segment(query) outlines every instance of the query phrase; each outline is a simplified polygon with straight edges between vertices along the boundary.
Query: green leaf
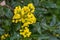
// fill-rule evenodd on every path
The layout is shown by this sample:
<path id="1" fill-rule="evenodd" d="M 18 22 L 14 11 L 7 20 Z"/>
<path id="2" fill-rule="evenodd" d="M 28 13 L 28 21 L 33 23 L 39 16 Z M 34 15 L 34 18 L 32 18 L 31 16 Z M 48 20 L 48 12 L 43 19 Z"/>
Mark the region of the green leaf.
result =
<path id="1" fill-rule="evenodd" d="M 52 20 L 50 24 L 50 26 L 54 26 L 56 23 L 56 17 L 57 16 L 53 15 Z"/>
<path id="2" fill-rule="evenodd" d="M 57 8 L 57 5 L 54 3 L 47 1 L 46 2 L 42 2 L 41 4 L 43 7 L 50 8 Z"/>
<path id="3" fill-rule="evenodd" d="M 12 11 L 8 8 L 4 8 L 3 10 L 5 13 L 5 15 L 6 17 L 11 19 L 13 15 Z"/>
<path id="4" fill-rule="evenodd" d="M 22 25 L 20 24 L 22 23 L 17 23 L 15 27 L 16 27 L 16 31 L 20 29 Z"/>
<path id="5" fill-rule="evenodd" d="M 36 7 L 37 6 L 38 8 L 39 4 L 39 0 L 33 0 L 33 1 Z"/>
<path id="6" fill-rule="evenodd" d="M 41 26 L 39 22 L 37 22 L 37 23 L 32 25 L 36 28 L 37 32 L 41 34 Z"/>
<path id="7" fill-rule="evenodd" d="M 38 39 L 43 40 L 44 40 L 47 39 L 45 40 L 49 39 L 49 36 L 46 34 L 41 34 L 38 38 Z"/>
<path id="8" fill-rule="evenodd" d="M 38 13 L 39 14 L 44 14 L 48 13 L 47 9 L 43 8 L 36 8 L 36 10 Z"/>
<path id="9" fill-rule="evenodd" d="M 14 32 L 10 38 L 10 40 L 19 40 L 21 37 L 18 33 Z"/>
<path id="10" fill-rule="evenodd" d="M 0 35 L 4 34 L 4 32 L 5 30 L 0 27 Z"/>
<path id="11" fill-rule="evenodd" d="M 5 24 L 1 26 L 7 31 L 9 31 L 11 28 L 11 21 L 6 19 L 7 20 L 3 20 L 3 24 Z"/>
<path id="12" fill-rule="evenodd" d="M 60 40 L 56 38 L 57 37 L 51 36 L 50 37 L 48 40 Z"/>
<path id="13" fill-rule="evenodd" d="M 0 17 L 4 16 L 4 13 L 3 8 L 4 7 L 0 6 Z"/>
<path id="14" fill-rule="evenodd" d="M 41 22 L 41 25 L 43 29 L 48 30 L 49 26 L 48 24 L 47 26 L 46 19 L 44 17 Z"/>

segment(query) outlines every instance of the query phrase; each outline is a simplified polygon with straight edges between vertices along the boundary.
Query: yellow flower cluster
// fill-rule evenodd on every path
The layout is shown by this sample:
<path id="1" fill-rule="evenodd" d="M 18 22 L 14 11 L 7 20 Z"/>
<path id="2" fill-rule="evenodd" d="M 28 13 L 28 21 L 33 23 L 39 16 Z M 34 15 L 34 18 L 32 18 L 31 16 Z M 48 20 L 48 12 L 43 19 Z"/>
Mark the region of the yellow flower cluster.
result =
<path id="1" fill-rule="evenodd" d="M 1 40 L 3 40 L 10 36 L 9 34 L 5 34 L 1 36 Z"/>
<path id="2" fill-rule="evenodd" d="M 34 13 L 35 9 L 35 8 L 31 2 L 30 5 L 29 3 L 26 7 L 25 5 L 22 9 L 20 6 L 17 6 L 14 10 L 14 15 L 12 19 L 14 19 L 11 21 L 16 23 L 19 22 L 31 24 L 36 22 L 36 19 L 33 13 Z"/>
<path id="3" fill-rule="evenodd" d="M 25 27 L 25 29 L 21 30 L 20 29 L 20 34 L 24 36 L 24 39 L 26 37 L 30 37 L 31 33 L 28 28 L 29 27 Z"/>
<path id="4" fill-rule="evenodd" d="M 20 31 L 20 34 L 24 36 L 25 37 L 29 37 L 31 35 L 31 31 L 30 33 L 28 26 L 29 28 L 29 24 L 31 24 L 36 23 L 36 19 L 33 13 L 34 13 L 35 9 L 34 5 L 31 3 L 28 4 L 28 5 L 21 8 L 22 7 L 18 6 L 14 9 L 14 15 L 12 19 L 14 19 L 11 21 L 15 23 L 22 22 L 23 23 L 22 28 Z"/>
<path id="5" fill-rule="evenodd" d="M 14 19 L 11 21 L 16 23 L 20 21 L 21 21 L 21 8 L 22 7 L 18 6 L 14 9 L 14 15 L 12 19 Z"/>

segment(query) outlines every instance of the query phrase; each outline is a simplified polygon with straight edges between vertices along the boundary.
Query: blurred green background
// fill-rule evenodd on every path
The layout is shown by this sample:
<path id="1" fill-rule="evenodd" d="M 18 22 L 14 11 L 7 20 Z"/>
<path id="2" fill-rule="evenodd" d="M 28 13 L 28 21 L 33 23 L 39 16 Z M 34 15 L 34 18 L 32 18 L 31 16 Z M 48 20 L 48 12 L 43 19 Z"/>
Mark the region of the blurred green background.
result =
<path id="1" fill-rule="evenodd" d="M 8 7 L 6 6 L 0 6 L 0 38 L 1 36 L 2 35 L 6 33 L 9 33 L 10 35 L 10 37 L 8 37 L 4 40 L 60 40 L 60 0 L 5 0 L 6 4 L 7 5 L 8 5 Z M 32 33 L 31 37 L 27 38 L 23 38 L 20 34 L 19 36 L 19 31 L 18 30 L 20 29 L 21 25 L 21 23 L 17 23 L 17 24 L 11 22 L 13 14 L 13 12 L 12 8 L 13 10 L 16 6 L 20 5 L 22 7 L 30 3 L 33 3 L 35 7 L 35 11 L 34 14 L 37 20 L 38 21 L 34 24 L 30 25 L 30 28 L 29 26 L 31 33 L 32 31 Z M 0 0 L 0 4 L 2 1 L 4 0 Z"/>

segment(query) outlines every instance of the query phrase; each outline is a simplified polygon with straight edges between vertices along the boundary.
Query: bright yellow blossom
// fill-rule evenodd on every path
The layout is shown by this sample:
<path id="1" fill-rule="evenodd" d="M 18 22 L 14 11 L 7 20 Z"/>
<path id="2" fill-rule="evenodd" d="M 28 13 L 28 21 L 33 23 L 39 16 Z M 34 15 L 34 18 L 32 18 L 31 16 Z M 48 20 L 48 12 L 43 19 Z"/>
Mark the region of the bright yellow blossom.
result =
<path id="1" fill-rule="evenodd" d="M 9 35 L 9 34 L 5 34 L 1 36 L 1 40 L 7 39 L 5 38 L 10 36 Z"/>
<path id="2" fill-rule="evenodd" d="M 24 23 L 31 24 L 36 22 L 36 18 L 35 17 L 31 12 L 31 14 L 28 13 L 28 14 L 24 16 L 28 16 L 27 17 L 22 19 L 22 23 Z"/>
<path id="3" fill-rule="evenodd" d="M 34 15 L 33 14 L 29 14 L 27 15 L 28 17 L 28 21 L 31 22 L 36 23 L 36 19 Z"/>
<path id="4" fill-rule="evenodd" d="M 25 29 L 24 30 L 20 30 L 20 34 L 24 36 L 24 39 L 26 37 L 30 37 L 31 33 L 28 28 L 29 27 L 25 27 Z"/>
<path id="5" fill-rule="evenodd" d="M 20 15 L 21 11 L 21 7 L 19 6 L 17 6 L 14 10 L 14 14 L 15 14 L 19 13 Z"/>
<path id="6" fill-rule="evenodd" d="M 3 34 L 1 37 L 1 40 L 4 40 L 5 38 L 5 36 Z"/>
<path id="7" fill-rule="evenodd" d="M 21 21 L 21 18 L 19 14 L 15 14 L 13 17 L 12 23 L 13 22 L 18 23 L 16 22 Z"/>
<path id="8" fill-rule="evenodd" d="M 4 34 L 5 37 L 8 37 L 10 35 L 8 34 Z"/>
<path id="9" fill-rule="evenodd" d="M 34 5 L 32 3 L 28 4 L 28 5 L 21 8 L 20 6 L 15 7 L 14 11 L 14 15 L 12 19 L 13 19 L 12 22 L 19 23 L 17 22 L 22 22 L 24 24 L 20 27 L 22 28 L 20 31 L 20 35 L 21 35 L 25 38 L 26 37 L 30 37 L 31 33 L 28 27 L 29 27 L 30 24 L 36 23 L 36 19 L 33 13 L 34 13 L 35 9 Z"/>
<path id="10" fill-rule="evenodd" d="M 20 15 L 19 14 L 15 14 L 13 17 L 13 19 L 20 19 Z"/>
<path id="11" fill-rule="evenodd" d="M 29 11 L 30 13 L 30 11 L 29 7 L 25 6 L 22 8 L 21 14 L 22 12 L 22 15 L 26 15 Z"/>
<path id="12" fill-rule="evenodd" d="M 21 19 L 22 23 L 25 23 L 25 19 L 23 18 Z"/>
<path id="13" fill-rule="evenodd" d="M 32 14 L 27 14 L 27 18 L 23 19 L 25 20 L 27 20 L 23 23 L 30 24 L 36 23 L 36 19 L 34 15 Z"/>
<path id="14" fill-rule="evenodd" d="M 31 12 L 34 13 L 35 9 L 34 5 L 31 3 L 29 3 L 28 6 L 29 7 Z"/>
<path id="15" fill-rule="evenodd" d="M 22 28 L 25 27 L 29 27 L 28 23 L 24 23 L 22 26 Z"/>
<path id="16" fill-rule="evenodd" d="M 28 19 L 31 23 L 31 24 L 36 23 L 36 18 L 33 16 L 32 18 Z"/>

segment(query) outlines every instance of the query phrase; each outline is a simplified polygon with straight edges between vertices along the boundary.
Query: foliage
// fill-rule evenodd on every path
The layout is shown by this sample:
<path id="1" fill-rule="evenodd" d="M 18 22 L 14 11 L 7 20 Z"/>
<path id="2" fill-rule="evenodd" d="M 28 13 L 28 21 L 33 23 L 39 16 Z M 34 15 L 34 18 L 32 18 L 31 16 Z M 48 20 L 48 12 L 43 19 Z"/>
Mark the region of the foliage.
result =
<path id="1" fill-rule="evenodd" d="M 1 36 L 8 33 L 9 34 L 8 38 L 7 36 L 5 40 L 60 40 L 60 0 L 4 0 L 6 1 L 6 5 L 8 6 L 1 6 L 0 4 L 0 38 L 1 40 Z M 15 7 L 20 5 L 22 7 L 27 5 L 28 4 L 30 3 L 33 3 L 34 7 L 35 5 L 35 10 L 34 14 L 36 18 L 36 23 L 29 25 L 29 28 L 32 33 L 30 37 L 24 38 L 21 34 L 20 36 L 19 31 L 20 29 L 22 24 L 20 22 L 16 23 L 14 23 L 12 22 L 12 18 L 14 14 L 13 13 Z M 0 1 L 1 3 L 3 0 Z"/>

